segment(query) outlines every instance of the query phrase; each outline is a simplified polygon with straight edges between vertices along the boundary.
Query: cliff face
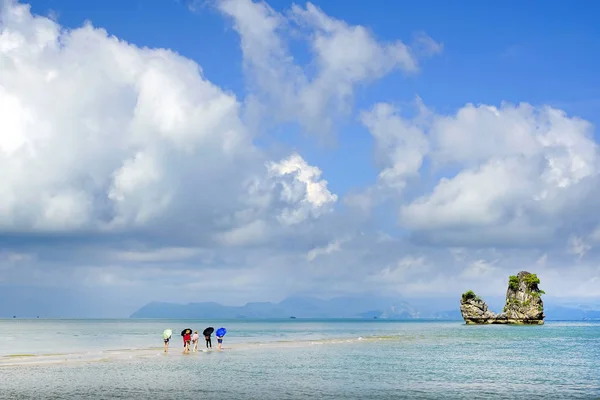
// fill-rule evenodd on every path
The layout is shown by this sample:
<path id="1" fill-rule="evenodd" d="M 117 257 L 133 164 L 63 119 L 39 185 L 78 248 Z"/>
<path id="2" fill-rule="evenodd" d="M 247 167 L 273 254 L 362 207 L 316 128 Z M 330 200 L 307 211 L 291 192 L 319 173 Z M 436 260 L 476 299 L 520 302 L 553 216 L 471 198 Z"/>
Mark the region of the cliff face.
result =
<path id="1" fill-rule="evenodd" d="M 515 276 L 509 277 L 509 282 L 506 295 L 506 302 L 502 313 L 496 314 L 489 310 L 486 303 L 471 291 L 464 293 L 461 300 L 461 313 L 464 319 L 467 324 L 544 324 L 543 302 L 540 296 L 545 293 L 538 286 L 540 282 L 536 275 L 525 271 L 521 271 Z"/>
<path id="2" fill-rule="evenodd" d="M 503 312 L 508 320 L 526 323 L 543 324 L 544 315 L 543 308 L 543 302 L 541 296 L 544 292 L 539 289 L 538 285 L 540 281 L 535 274 L 523 271 L 516 275 L 517 279 L 510 277 L 506 297 L 506 303 Z"/>
<path id="3" fill-rule="evenodd" d="M 464 293 L 461 302 L 461 313 L 467 324 L 481 324 L 492 323 L 491 321 L 495 320 L 497 316 L 495 313 L 489 310 L 487 304 L 483 300 L 478 297 L 471 291 Z"/>

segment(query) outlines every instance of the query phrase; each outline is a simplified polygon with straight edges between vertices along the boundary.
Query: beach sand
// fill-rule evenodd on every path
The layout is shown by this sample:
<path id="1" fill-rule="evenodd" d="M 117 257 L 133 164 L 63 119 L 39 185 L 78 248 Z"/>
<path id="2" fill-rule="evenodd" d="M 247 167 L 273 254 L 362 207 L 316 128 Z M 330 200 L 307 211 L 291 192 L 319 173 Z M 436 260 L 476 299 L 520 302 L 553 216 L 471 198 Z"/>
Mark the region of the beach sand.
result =
<path id="1" fill-rule="evenodd" d="M 360 337 L 353 339 L 344 338 L 317 340 L 303 340 L 247 343 L 225 346 L 221 351 L 216 348 L 208 349 L 200 349 L 196 352 L 183 353 L 181 347 L 171 345 L 167 353 L 163 352 L 163 347 L 107 350 L 58 354 L 11 354 L 0 357 L 0 367 L 34 365 L 38 366 L 45 365 L 105 362 L 119 362 L 137 359 L 145 359 L 157 357 L 188 357 L 201 356 L 207 353 L 214 353 L 236 351 L 254 351 L 267 348 L 272 349 L 296 348 L 323 345 L 337 345 L 354 343 L 393 340 L 406 340 L 411 338 L 396 336 L 375 336 L 371 337 Z"/>

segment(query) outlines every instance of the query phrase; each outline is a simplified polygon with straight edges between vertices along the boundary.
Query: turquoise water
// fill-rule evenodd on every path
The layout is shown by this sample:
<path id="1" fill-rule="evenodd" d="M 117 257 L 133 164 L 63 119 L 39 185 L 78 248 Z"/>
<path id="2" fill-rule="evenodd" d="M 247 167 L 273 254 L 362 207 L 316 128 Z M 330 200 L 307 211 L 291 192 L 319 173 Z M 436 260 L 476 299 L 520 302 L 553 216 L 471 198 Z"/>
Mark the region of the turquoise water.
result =
<path id="1" fill-rule="evenodd" d="M 196 398 L 219 399 L 319 399 L 486 398 L 526 399 L 539 398 L 600 398 L 600 323 L 550 322 L 543 326 L 466 326 L 459 322 L 325 321 L 288 320 L 282 321 L 238 321 L 72 320 L 0 320 L 0 398 L 66 398 L 179 399 Z M 183 355 L 179 333 L 183 328 L 202 329 L 209 326 L 228 328 L 223 351 L 201 352 Z M 162 329 L 173 328 L 174 336 L 168 355 L 162 352 Z"/>

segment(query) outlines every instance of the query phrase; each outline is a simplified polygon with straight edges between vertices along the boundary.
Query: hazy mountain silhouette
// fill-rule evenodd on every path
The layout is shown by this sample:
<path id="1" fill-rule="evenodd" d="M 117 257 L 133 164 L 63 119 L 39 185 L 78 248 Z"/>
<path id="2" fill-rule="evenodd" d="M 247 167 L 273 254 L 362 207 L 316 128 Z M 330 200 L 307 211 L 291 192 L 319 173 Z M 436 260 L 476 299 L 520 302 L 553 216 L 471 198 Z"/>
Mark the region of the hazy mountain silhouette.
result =
<path id="1" fill-rule="evenodd" d="M 421 319 L 462 320 L 457 299 L 411 299 L 407 300 L 387 297 L 365 296 L 350 296 L 338 297 L 327 300 L 312 297 L 294 296 L 285 299 L 279 303 L 263 302 L 248 303 L 243 306 L 226 306 L 213 302 L 207 302 L 183 304 L 152 302 L 132 314 L 130 318 L 147 318 L 202 319 L 206 318 L 223 319 L 247 318 L 251 319 L 288 318 L 292 316 L 299 318 L 349 318 L 410 320 Z M 600 307 L 596 305 L 584 305 L 573 303 L 563 303 L 555 299 L 547 299 L 545 305 L 546 320 L 587 320 L 600 319 Z M 491 309 L 501 310 L 504 304 L 504 297 L 491 297 L 486 299 Z"/>
<path id="2" fill-rule="evenodd" d="M 136 318 L 218 319 L 225 318 L 288 318 L 292 316 L 299 318 L 332 318 L 397 319 L 401 320 L 420 319 L 462 320 L 459 308 L 460 295 L 453 297 L 396 298 L 373 296 L 350 296 L 338 297 L 328 300 L 304 296 L 292 296 L 278 303 L 266 302 L 249 303 L 243 306 L 227 306 L 212 302 L 184 304 L 153 302 L 139 308 L 140 303 L 135 294 L 119 291 L 108 293 L 104 290 L 89 288 L 54 288 L 0 285 L 0 318 L 37 318 L 121 318 L 129 316 Z M 546 320 L 600 320 L 600 299 L 562 299 L 544 296 Z M 501 311 L 504 304 L 504 296 L 484 296 L 488 306 L 495 312 Z"/>
<path id="3" fill-rule="evenodd" d="M 326 300 L 316 298 L 295 296 L 274 304 L 269 302 L 249 303 L 243 306 L 225 306 L 211 302 L 180 304 L 152 302 L 132 314 L 131 318 L 287 318 L 293 316 L 300 318 L 371 318 L 378 317 L 392 319 L 412 319 L 421 317 L 419 311 L 406 302 L 387 298 L 367 296 L 354 296 L 338 297 Z"/>

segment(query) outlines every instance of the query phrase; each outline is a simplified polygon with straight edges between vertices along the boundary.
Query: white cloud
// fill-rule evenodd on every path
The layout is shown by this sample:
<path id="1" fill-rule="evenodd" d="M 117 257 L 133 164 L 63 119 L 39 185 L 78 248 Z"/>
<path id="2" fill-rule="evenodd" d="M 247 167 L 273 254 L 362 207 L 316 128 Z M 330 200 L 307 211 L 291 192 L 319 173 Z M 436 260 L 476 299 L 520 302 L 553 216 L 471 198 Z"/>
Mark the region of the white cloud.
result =
<path id="1" fill-rule="evenodd" d="M 376 105 L 368 112 L 363 112 L 361 118 L 362 122 L 374 137 L 378 159 L 383 168 L 379 175 L 380 182 L 387 186 L 400 190 L 404 189 L 408 179 L 418 177 L 418 173 L 422 166 L 424 158 L 429 151 L 429 143 L 422 129 L 418 124 L 414 124 L 401 118 L 395 108 L 388 104 L 382 103 Z"/>
<path id="2" fill-rule="evenodd" d="M 374 81 L 396 70 L 412 73 L 418 71 L 418 60 L 410 47 L 399 40 L 394 42 L 379 42 L 367 28 L 359 25 L 353 26 L 325 14 L 321 9 L 310 3 L 303 7 L 294 4 L 286 15 L 280 14 L 264 2 L 254 2 L 250 0 L 220 0 L 217 5 L 223 13 L 233 19 L 235 29 L 240 36 L 245 68 L 260 100 L 267 107 L 269 115 L 276 115 L 279 121 L 296 121 L 310 131 L 323 133 L 331 130 L 338 117 L 347 114 L 351 108 L 354 90 L 356 85 Z M 296 64 L 288 47 L 288 36 L 305 38 L 309 43 L 314 59 L 312 67 L 316 68 L 315 74 L 308 73 L 308 69 Z M 441 46 L 421 32 L 417 37 L 417 45 L 426 49 L 424 57 L 441 52 Z"/>
<path id="3" fill-rule="evenodd" d="M 2 121 L 3 143 L 0 162 L 3 171 L 10 171 L 0 183 L 0 227 L 4 230 L 66 230 L 78 228 L 106 229 L 119 225 L 143 225 L 160 215 L 180 191 L 185 190 L 177 178 L 187 173 L 202 174 L 204 165 L 221 158 L 222 167 L 227 167 L 226 157 L 236 153 L 241 159 L 248 150 L 249 139 L 238 117 L 238 105 L 234 97 L 223 92 L 202 77 L 198 65 L 169 51 L 141 49 L 107 36 L 106 32 L 88 25 L 71 31 L 61 30 L 57 24 L 45 18 L 31 16 L 26 5 L 9 4 L 3 13 L 3 29 L 0 37 L 3 74 L 0 78 L 0 102 L 13 104 L 9 126 Z M 214 160 L 203 158 L 209 152 L 222 155 Z"/>
<path id="4" fill-rule="evenodd" d="M 452 118 L 442 117 L 434 119 L 430 133 L 435 148 L 433 158 L 437 163 L 453 162 L 466 167 L 452 179 L 442 179 L 430 195 L 424 196 L 402 209 L 401 215 L 405 225 L 418 229 L 451 229 L 460 225 L 467 226 L 494 227 L 498 230 L 508 229 L 515 224 L 534 227 L 546 227 L 552 231 L 562 228 L 574 204 L 584 202 L 589 193 L 584 187 L 597 178 L 599 169 L 597 146 L 591 137 L 591 128 L 589 123 L 566 115 L 560 111 L 549 108 L 536 109 L 527 105 L 513 106 L 505 105 L 501 108 L 466 106 Z"/>
<path id="5" fill-rule="evenodd" d="M 425 33 L 423 32 L 417 32 L 414 36 L 412 46 L 416 54 L 417 53 L 426 56 L 432 56 L 438 54 L 442 52 L 444 47 L 442 43 L 438 43 Z"/>
<path id="6" fill-rule="evenodd" d="M 324 247 L 317 247 L 311 250 L 307 254 L 307 259 L 309 262 L 313 261 L 316 257 L 327 255 L 332 253 L 341 251 L 342 249 L 341 245 L 349 240 L 349 238 L 344 238 L 342 239 L 334 240 Z"/>
<path id="7" fill-rule="evenodd" d="M 273 300 L 296 292 L 330 296 L 366 292 L 388 295 L 451 296 L 471 288 L 481 295 L 504 295 L 507 275 L 535 267 L 545 291 L 562 296 L 598 295 L 597 249 L 600 221 L 597 216 L 598 152 L 589 123 L 552 108 L 527 105 L 467 105 L 448 115 L 436 114 L 417 99 L 415 116 L 409 119 L 401 108 L 380 102 L 358 115 L 374 140 L 379 176 L 370 188 L 353 187 L 350 195 L 333 193 L 332 177 L 292 150 L 273 154 L 253 142 L 255 135 L 269 135 L 269 130 L 257 131 L 249 116 L 272 122 L 296 122 L 309 131 L 329 132 L 351 109 L 356 88 L 399 70 L 408 75 L 419 71 L 421 58 L 441 53 L 443 46 L 421 32 L 409 43 L 378 40 L 370 29 L 335 19 L 310 3 L 278 13 L 267 5 L 246 0 L 220 0 L 217 7 L 232 19 L 240 38 L 250 94 L 242 101 L 207 80 L 198 64 L 169 50 L 136 47 L 88 24 L 71 31 L 46 18 L 32 16 L 27 6 L 5 1 L 0 24 L 0 172 L 0 279 L 4 283 L 118 288 L 124 286 L 142 302 L 152 300 L 198 301 L 198 292 L 210 299 L 226 292 L 230 301 Z M 298 38 L 308 42 L 311 58 L 305 65 L 294 58 L 289 43 Z M 399 230 L 389 226 L 400 212 Z"/>
<path id="8" fill-rule="evenodd" d="M 425 196 L 402 208 L 401 212 L 402 220 L 406 225 L 413 228 L 434 229 L 440 227 L 444 228 L 481 227 L 502 223 L 508 213 L 515 212 L 510 207 L 526 198 L 532 188 L 527 184 L 530 178 L 529 174 L 522 168 L 526 167 L 516 160 L 504 161 L 494 160 L 475 170 L 465 169 L 451 179 L 442 179 L 430 195 Z"/>
<path id="9" fill-rule="evenodd" d="M 591 135 L 591 124 L 548 107 L 537 108 L 526 104 L 516 106 L 504 104 L 500 107 L 467 105 L 450 116 L 438 115 L 420 106 L 417 116 L 411 119 L 390 113 L 391 106 L 379 104 L 368 113 L 367 125 L 387 160 L 379 177 L 394 177 L 379 180 L 391 188 L 404 187 L 408 177 L 418 176 L 422 166 L 426 161 L 434 167 L 434 174 L 443 174 L 449 169 L 459 172 L 440 179 L 429 192 L 400 207 L 401 224 L 420 238 L 441 244 L 460 245 L 539 244 L 557 240 L 578 216 L 582 204 L 589 204 L 594 193 L 589 188 L 598 179 L 599 161 L 597 145 Z"/>
<path id="10" fill-rule="evenodd" d="M 331 205 L 337 201 L 337 195 L 330 193 L 327 187 L 327 181 L 320 179 L 322 173 L 320 169 L 316 167 L 308 165 L 298 154 L 293 154 L 289 157 L 279 162 L 272 162 L 268 164 L 269 175 L 275 179 L 274 183 L 282 186 L 280 199 L 293 207 L 285 207 L 278 216 L 279 221 L 287 225 L 292 225 L 303 221 L 310 216 L 317 217 L 323 212 L 329 210 Z"/>
<path id="11" fill-rule="evenodd" d="M 190 60 L 168 50 L 140 48 L 119 40 L 88 24 L 78 29 L 66 30 L 47 18 L 30 15 L 29 6 L 9 2 L 3 7 L 0 40 L 0 104 L 6 113 L 0 121 L 0 170 L 4 171 L 0 185 L 0 231 L 5 232 L 121 232 L 148 230 L 169 232 L 176 228 L 178 236 L 197 236 L 199 226 L 205 237 L 212 234 L 230 244 L 239 242 L 250 228 L 244 224 L 259 227 L 260 221 L 246 221 L 230 217 L 261 198 L 252 198 L 244 185 L 250 180 L 258 182 L 263 196 L 280 196 L 286 207 L 280 208 L 282 224 L 291 224 L 318 217 L 338 197 L 328 191 L 320 170 L 307 164 L 300 155 L 294 154 L 280 163 L 270 163 L 266 154 L 253 145 L 251 135 L 239 116 L 240 105 L 234 95 L 223 91 L 203 77 L 201 68 Z M 217 223 L 229 219 L 230 225 Z"/>

